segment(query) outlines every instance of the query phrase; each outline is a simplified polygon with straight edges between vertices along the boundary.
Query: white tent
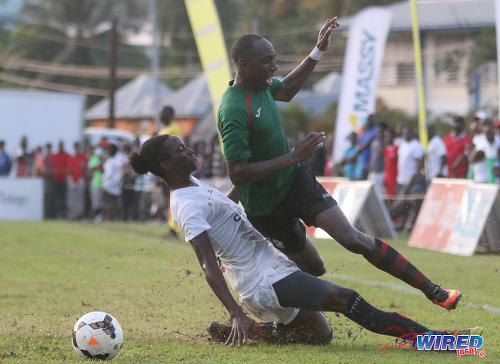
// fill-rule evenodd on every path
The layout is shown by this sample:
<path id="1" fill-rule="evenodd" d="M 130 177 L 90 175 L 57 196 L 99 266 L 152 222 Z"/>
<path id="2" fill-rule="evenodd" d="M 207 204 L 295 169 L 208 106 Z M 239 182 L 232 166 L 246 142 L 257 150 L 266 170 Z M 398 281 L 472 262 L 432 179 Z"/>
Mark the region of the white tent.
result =
<path id="1" fill-rule="evenodd" d="M 208 84 L 204 75 L 200 73 L 200 75 L 186 83 L 186 84 L 163 99 L 163 104 L 173 106 L 177 118 L 191 118 L 200 119 L 206 116 L 211 111 L 212 107 Z"/>
<path id="2" fill-rule="evenodd" d="M 116 91 L 115 96 L 115 117 L 119 119 L 153 119 L 161 107 L 169 103 L 164 101 L 173 91 L 161 81 L 151 75 L 145 74 L 139 76 Z M 98 119 L 107 119 L 109 112 L 109 99 L 105 98 L 88 109 L 85 115 L 85 119 L 91 120 Z M 158 95 L 158 100 L 155 108 L 155 95 L 157 89 Z"/>

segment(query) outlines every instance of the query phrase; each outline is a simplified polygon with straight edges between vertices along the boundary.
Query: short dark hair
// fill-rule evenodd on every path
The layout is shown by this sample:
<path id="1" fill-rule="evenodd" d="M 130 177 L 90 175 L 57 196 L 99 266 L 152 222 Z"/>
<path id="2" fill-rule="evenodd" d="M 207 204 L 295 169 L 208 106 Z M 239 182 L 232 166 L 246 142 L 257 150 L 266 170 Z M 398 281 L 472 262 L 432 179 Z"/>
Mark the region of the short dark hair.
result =
<path id="1" fill-rule="evenodd" d="M 172 119 L 175 115 L 175 111 L 173 107 L 169 105 L 163 107 L 160 113 L 160 119 L 164 124 L 168 125 Z"/>
<path id="2" fill-rule="evenodd" d="M 454 119 L 454 121 L 462 124 L 463 125 L 467 124 L 465 123 L 465 119 L 461 116 L 455 116 Z"/>
<path id="3" fill-rule="evenodd" d="M 233 44 L 231 50 L 231 57 L 236 64 L 240 59 L 246 59 L 251 51 L 255 50 L 254 42 L 263 38 L 262 36 L 255 34 L 247 34 L 238 38 Z"/>

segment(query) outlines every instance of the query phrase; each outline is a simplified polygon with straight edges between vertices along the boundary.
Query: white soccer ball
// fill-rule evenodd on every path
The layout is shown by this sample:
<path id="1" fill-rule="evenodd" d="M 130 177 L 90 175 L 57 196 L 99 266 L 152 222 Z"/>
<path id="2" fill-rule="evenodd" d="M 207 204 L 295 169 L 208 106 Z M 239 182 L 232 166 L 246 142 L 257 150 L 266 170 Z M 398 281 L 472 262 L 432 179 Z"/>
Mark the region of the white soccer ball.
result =
<path id="1" fill-rule="evenodd" d="M 104 312 L 90 312 L 81 317 L 74 326 L 72 337 L 72 343 L 75 350 L 83 357 L 91 359 L 109 360 L 115 357 L 121 349 L 123 342 L 123 331 L 118 321 L 112 316 Z"/>

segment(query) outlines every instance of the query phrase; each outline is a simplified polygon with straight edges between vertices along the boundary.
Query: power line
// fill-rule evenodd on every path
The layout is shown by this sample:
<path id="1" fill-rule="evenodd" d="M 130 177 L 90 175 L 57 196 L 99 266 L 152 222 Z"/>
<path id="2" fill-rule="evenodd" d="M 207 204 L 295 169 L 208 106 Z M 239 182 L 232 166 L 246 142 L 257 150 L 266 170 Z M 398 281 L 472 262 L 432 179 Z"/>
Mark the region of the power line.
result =
<path id="1" fill-rule="evenodd" d="M 107 96 L 107 90 L 101 89 L 84 87 L 65 84 L 55 83 L 46 81 L 30 79 L 18 76 L 9 75 L 4 73 L 0 73 L 0 80 L 32 87 L 53 90 L 57 91 L 75 93 L 79 93 L 88 95 L 103 96 Z"/>

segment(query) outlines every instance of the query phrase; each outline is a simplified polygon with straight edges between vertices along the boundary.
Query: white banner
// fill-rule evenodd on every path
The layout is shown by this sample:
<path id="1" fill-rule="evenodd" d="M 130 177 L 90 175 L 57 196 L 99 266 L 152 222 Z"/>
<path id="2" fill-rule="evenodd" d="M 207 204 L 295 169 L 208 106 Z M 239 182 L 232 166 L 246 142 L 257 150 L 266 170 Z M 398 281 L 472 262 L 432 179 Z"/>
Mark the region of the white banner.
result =
<path id="1" fill-rule="evenodd" d="M 341 93 L 337 113 L 335 132 L 335 140 L 333 148 L 333 156 L 335 161 L 339 161 L 349 145 L 347 138 L 348 134 L 354 131 L 358 132 L 366 121 L 368 115 L 375 111 L 376 89 L 384 51 L 387 36 L 392 16 L 391 12 L 382 8 L 370 7 L 358 13 L 353 19 L 349 28 L 347 47 L 345 54 Z"/>
<path id="2" fill-rule="evenodd" d="M 495 0 L 495 8 L 496 28 L 496 32 L 497 50 L 497 54 L 499 54 L 500 56 L 500 0 Z M 497 69 L 498 95 L 499 99 L 498 100 L 498 105 L 497 105 L 499 112 L 499 117 L 500 115 L 500 57 L 497 57 Z"/>
<path id="3" fill-rule="evenodd" d="M 39 178 L 25 178 L 21 179 L 13 178 L 0 178 L 0 220 L 43 220 L 43 179 Z"/>

